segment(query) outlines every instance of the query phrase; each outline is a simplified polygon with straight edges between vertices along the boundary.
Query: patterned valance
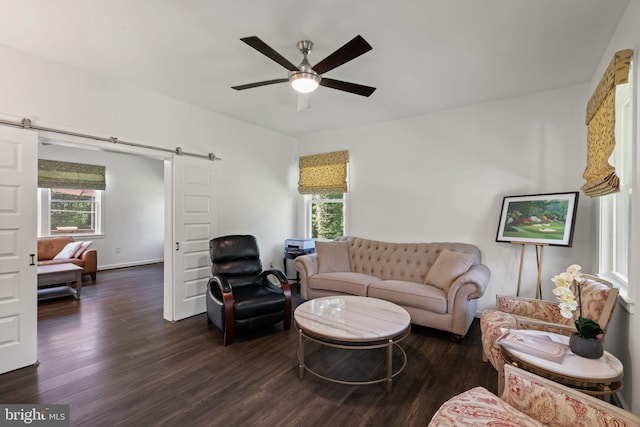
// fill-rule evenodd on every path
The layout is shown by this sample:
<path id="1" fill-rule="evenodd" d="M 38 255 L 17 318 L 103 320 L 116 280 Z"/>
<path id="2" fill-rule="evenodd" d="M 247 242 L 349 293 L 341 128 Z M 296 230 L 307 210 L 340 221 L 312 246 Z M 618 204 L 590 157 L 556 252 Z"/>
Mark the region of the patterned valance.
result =
<path id="1" fill-rule="evenodd" d="M 105 173 L 106 169 L 105 166 L 39 159 L 38 162 L 38 187 L 43 188 L 82 189 L 105 190 L 106 186 Z"/>
<path id="2" fill-rule="evenodd" d="M 301 156 L 299 160 L 299 185 L 298 190 L 300 194 L 320 194 L 343 193 L 347 193 L 347 165 L 349 161 L 349 152 L 346 150 L 341 151 L 305 156 Z"/>
<path id="3" fill-rule="evenodd" d="M 588 127 L 588 139 L 587 166 L 582 176 L 586 182 L 581 188 L 585 194 L 591 197 L 596 197 L 614 193 L 619 191 L 619 179 L 613 166 L 608 163 L 615 146 L 615 85 L 627 83 L 632 53 L 630 49 L 617 52 L 607 68 L 591 98 L 588 103 L 586 113 L 586 123 Z"/>

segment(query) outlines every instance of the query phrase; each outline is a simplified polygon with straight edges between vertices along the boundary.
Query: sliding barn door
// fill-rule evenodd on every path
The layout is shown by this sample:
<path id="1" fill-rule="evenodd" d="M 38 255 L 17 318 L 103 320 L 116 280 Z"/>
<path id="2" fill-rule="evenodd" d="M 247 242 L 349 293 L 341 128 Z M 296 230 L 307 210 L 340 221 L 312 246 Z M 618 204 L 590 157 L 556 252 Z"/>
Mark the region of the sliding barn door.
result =
<path id="1" fill-rule="evenodd" d="M 201 313 L 206 310 L 205 299 L 206 286 L 211 275 L 209 249 L 209 240 L 215 237 L 217 228 L 217 211 L 214 190 L 214 161 L 175 155 L 173 159 L 173 238 L 173 311 L 171 320 L 175 321 Z"/>
<path id="2" fill-rule="evenodd" d="M 0 126 L 0 374 L 36 363 L 37 357 L 37 268 L 35 264 L 37 254 L 36 219 L 37 203 L 37 134 L 32 131 L 21 130 Z"/>

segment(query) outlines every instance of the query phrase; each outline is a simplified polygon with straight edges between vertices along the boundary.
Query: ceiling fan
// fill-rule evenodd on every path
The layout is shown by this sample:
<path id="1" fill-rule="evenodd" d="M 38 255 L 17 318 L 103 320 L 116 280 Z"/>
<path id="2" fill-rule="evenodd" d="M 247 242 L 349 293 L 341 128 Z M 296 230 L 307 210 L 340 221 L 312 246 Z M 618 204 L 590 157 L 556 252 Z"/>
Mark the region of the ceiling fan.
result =
<path id="1" fill-rule="evenodd" d="M 374 92 L 377 88 L 329 78 L 322 76 L 327 72 L 356 58 L 372 49 L 362 36 L 358 35 L 314 66 L 309 63 L 307 56 L 311 52 L 313 45 L 312 41 L 304 40 L 297 42 L 297 47 L 303 55 L 300 65 L 296 66 L 290 62 L 255 35 L 239 39 L 290 71 L 287 78 L 280 78 L 235 86 L 231 87 L 236 90 L 242 90 L 279 83 L 290 82 L 293 88 L 300 94 L 307 94 L 313 92 L 319 85 L 367 97 Z M 298 101 L 298 110 L 308 108 L 308 98 L 303 95 Z"/>

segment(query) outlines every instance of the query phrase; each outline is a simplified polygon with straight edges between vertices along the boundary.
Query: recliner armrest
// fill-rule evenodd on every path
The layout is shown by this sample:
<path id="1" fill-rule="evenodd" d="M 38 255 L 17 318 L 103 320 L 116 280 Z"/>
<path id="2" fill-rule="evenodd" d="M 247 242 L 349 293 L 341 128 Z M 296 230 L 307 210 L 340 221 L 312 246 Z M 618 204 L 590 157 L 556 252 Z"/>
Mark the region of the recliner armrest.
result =
<path id="1" fill-rule="evenodd" d="M 264 270 L 260 275 L 258 280 L 265 286 L 275 286 L 275 284 L 269 280 L 269 276 L 273 276 L 276 277 L 280 284 L 282 290 L 285 294 L 290 293 L 290 286 L 288 280 L 281 270 L 274 269 L 270 269 L 268 270 Z"/>
<path id="2" fill-rule="evenodd" d="M 217 286 L 221 293 L 230 293 L 232 292 L 232 288 L 228 281 L 226 277 L 219 275 L 216 274 L 211 277 L 209 281 L 208 286 L 210 286 L 213 284 Z"/>

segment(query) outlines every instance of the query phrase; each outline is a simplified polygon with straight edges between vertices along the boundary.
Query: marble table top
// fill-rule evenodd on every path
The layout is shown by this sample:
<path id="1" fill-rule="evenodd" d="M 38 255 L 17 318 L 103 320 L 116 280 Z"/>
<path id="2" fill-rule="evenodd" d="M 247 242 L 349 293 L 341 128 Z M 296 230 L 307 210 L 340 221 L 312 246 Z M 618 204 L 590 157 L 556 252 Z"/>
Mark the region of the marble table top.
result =
<path id="1" fill-rule="evenodd" d="M 542 368 L 548 371 L 573 378 L 589 380 L 608 380 L 619 377 L 623 374 L 623 365 L 617 358 L 610 353 L 605 351 L 603 356 L 598 359 L 589 359 L 574 354 L 568 349 L 561 364 L 518 351 L 506 348 L 509 353 L 525 363 Z M 518 330 L 517 333 L 525 333 L 535 335 L 548 335 L 553 341 L 565 344 L 569 344 L 569 337 L 562 335 L 544 331 L 526 330 Z"/>
<path id="2" fill-rule="evenodd" d="M 294 313 L 294 318 L 298 327 L 307 333 L 343 342 L 365 342 L 393 338 L 407 331 L 410 326 L 410 315 L 406 310 L 399 306 L 390 302 L 374 298 L 355 296 L 333 296 L 309 300 L 298 306 Z"/>

